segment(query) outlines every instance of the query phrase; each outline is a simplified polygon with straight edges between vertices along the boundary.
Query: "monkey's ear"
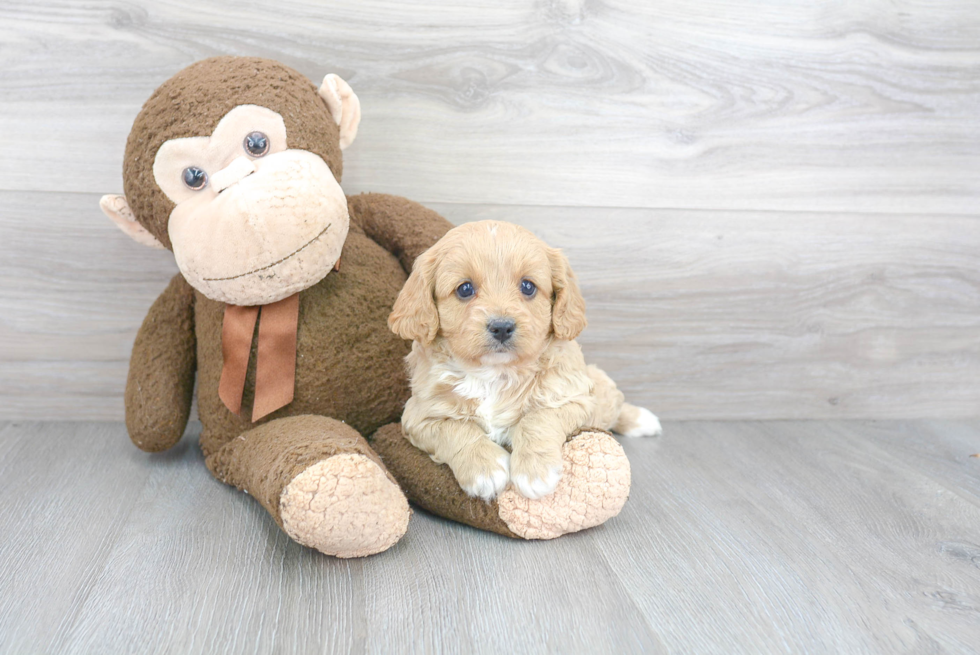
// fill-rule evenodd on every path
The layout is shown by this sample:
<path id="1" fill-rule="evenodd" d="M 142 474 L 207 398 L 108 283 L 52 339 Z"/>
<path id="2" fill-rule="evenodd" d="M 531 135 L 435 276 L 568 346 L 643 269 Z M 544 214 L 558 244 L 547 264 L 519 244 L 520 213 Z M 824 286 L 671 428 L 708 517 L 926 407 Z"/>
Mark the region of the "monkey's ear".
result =
<path id="1" fill-rule="evenodd" d="M 340 129 L 340 138 L 339 145 L 342 150 L 349 146 L 355 139 L 361 115 L 359 100 L 347 82 L 335 74 L 327 74 L 317 92 L 326 103 L 330 112 Z"/>
<path id="2" fill-rule="evenodd" d="M 165 249 L 164 245 L 154 236 L 136 221 L 124 195 L 104 195 L 100 201 L 100 206 L 103 211 L 114 223 L 119 228 L 136 242 L 149 247 L 159 249 Z"/>
<path id="3" fill-rule="evenodd" d="M 423 255 L 416 260 L 412 273 L 397 298 L 388 319 L 389 328 L 401 338 L 414 340 L 427 344 L 435 340 L 439 327 L 439 316 L 434 297 L 434 283 L 436 259 L 430 248 L 427 256 Z"/>

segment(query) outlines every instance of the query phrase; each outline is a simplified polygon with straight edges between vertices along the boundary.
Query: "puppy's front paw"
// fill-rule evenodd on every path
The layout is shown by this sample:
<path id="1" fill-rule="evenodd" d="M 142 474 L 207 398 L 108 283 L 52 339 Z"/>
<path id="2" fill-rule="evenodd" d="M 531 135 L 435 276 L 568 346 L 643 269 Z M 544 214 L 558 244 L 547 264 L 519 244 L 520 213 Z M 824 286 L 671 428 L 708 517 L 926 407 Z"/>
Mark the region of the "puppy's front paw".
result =
<path id="1" fill-rule="evenodd" d="M 468 446 L 459 452 L 449 465 L 461 487 L 468 495 L 480 498 L 488 502 L 494 498 L 506 487 L 509 477 L 509 452 L 487 438 Z"/>
<path id="2" fill-rule="evenodd" d="M 544 456 L 533 453 L 526 453 L 516 449 L 510 461 L 511 481 L 519 493 L 526 498 L 534 500 L 542 498 L 553 493 L 561 477 L 562 469 L 561 451 L 557 450 L 551 457 Z"/>

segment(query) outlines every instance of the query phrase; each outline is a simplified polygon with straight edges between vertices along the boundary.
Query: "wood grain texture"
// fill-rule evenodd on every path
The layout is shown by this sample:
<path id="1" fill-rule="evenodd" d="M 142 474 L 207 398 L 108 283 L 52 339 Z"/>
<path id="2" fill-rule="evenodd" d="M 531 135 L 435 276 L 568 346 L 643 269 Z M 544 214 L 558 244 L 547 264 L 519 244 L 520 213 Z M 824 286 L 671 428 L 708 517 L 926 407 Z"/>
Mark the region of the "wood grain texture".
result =
<path id="1" fill-rule="evenodd" d="M 972 416 L 980 409 L 980 217 L 726 212 L 436 204 L 431 206 L 456 223 L 485 219 L 511 220 L 528 226 L 550 243 L 563 246 L 578 275 L 587 301 L 590 327 L 579 337 L 588 358 L 608 371 L 633 401 L 669 418 L 751 418 Z M 98 212 L 96 195 L 0 193 L 5 212 L 0 217 L 0 417 L 120 420 L 129 349 L 147 308 L 176 270 L 170 254 L 135 246 Z"/>
<path id="2" fill-rule="evenodd" d="M 379 187 L 426 202 L 767 210 L 977 213 L 980 196 L 980 15 L 975 0 L 784 3 L 777 0 L 649 3 L 614 0 L 363 2 L 359 1 L 255 3 L 123 1 L 0 3 L 0 114 L 4 119 L 5 156 L 0 161 L 0 189 L 118 193 L 123 143 L 140 105 L 160 82 L 195 60 L 215 54 L 261 55 L 281 60 L 317 80 L 332 70 L 348 79 L 362 99 L 364 116 L 357 144 L 347 152 L 346 187 L 354 191 Z"/>
<path id="3" fill-rule="evenodd" d="M 638 525 L 652 526 L 648 533 L 602 534 L 605 557 L 653 624 L 662 626 L 662 638 L 682 652 L 975 652 L 980 639 L 977 587 L 980 571 L 970 557 L 978 546 L 980 497 L 932 473 L 938 468 L 933 460 L 925 472 L 918 458 L 893 458 L 883 434 L 910 430 L 907 424 L 884 422 L 871 426 L 876 438 L 865 436 L 870 424 L 830 422 L 717 423 L 696 422 L 672 426 L 655 458 L 642 456 L 647 444 L 625 443 L 637 480 L 629 504 Z M 945 441 L 946 430 L 938 429 L 927 436 L 964 456 L 957 444 Z M 977 446 L 980 438 L 975 422 L 959 426 Z M 921 436 L 914 442 L 921 451 L 931 448 Z M 942 470 L 958 468 L 954 459 L 944 461 Z M 973 461 L 974 475 L 980 474 L 980 463 Z M 650 593 L 651 589 L 670 590 L 670 594 Z"/>
<path id="4" fill-rule="evenodd" d="M 134 247 L 115 231 L 95 207 L 99 194 L 121 191 L 121 158 L 131 122 L 152 90 L 181 67 L 216 53 L 276 57 L 318 81 L 329 70 L 348 78 L 363 102 L 359 139 L 344 153 L 347 192 L 383 191 L 425 202 L 457 222 L 490 217 L 526 224 L 569 252 L 588 295 L 592 327 L 581 339 L 590 357 L 611 372 L 633 399 L 670 418 L 744 418 L 977 416 L 980 412 L 980 299 L 977 256 L 980 226 L 980 14 L 976 0 L 835 2 L 791 5 L 774 0 L 646 3 L 621 0 L 562 0 L 459 3 L 448 0 L 237 3 L 133 0 L 0 2 L 0 110 L 4 139 L 0 165 L 0 419 L 119 419 L 131 339 L 146 309 L 175 269 L 168 255 Z"/>
<path id="5" fill-rule="evenodd" d="M 255 501 L 209 477 L 192 434 L 167 454 L 145 455 L 130 444 L 120 423 L 6 423 L 0 430 L 0 651 L 41 653 L 136 652 L 144 653 L 391 652 L 605 652 L 626 653 L 753 652 L 972 653 L 980 641 L 980 461 L 967 455 L 980 450 L 980 424 L 973 422 L 668 422 L 664 439 L 624 441 L 633 469 L 633 493 L 622 514 L 600 528 L 548 542 L 516 542 L 416 512 L 404 540 L 378 557 L 345 561 L 321 556 L 286 539 Z"/>

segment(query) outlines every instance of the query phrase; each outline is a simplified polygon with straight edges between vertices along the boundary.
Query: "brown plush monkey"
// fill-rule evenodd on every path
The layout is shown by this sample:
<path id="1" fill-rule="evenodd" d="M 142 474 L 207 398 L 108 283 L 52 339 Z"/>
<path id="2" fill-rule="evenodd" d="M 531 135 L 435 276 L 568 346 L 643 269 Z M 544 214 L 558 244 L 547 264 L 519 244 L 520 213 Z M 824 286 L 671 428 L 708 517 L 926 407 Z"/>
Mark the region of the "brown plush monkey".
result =
<path id="1" fill-rule="evenodd" d="M 292 539 L 328 554 L 351 558 L 386 550 L 406 532 L 410 511 L 403 491 L 363 436 L 375 435 L 374 445 L 416 502 L 448 517 L 512 536 L 547 538 L 597 524 L 620 510 L 605 491 L 586 488 L 585 479 L 608 478 L 612 490 L 629 490 L 629 470 L 621 451 L 609 452 L 608 436 L 590 432 L 568 442 L 567 467 L 578 466 L 579 486 L 547 502 L 518 499 L 489 505 L 465 496 L 444 466 L 438 466 L 404 440 L 397 422 L 409 392 L 403 360 L 410 347 L 387 329 L 386 317 L 416 258 L 452 227 L 440 215 L 404 198 L 375 194 L 346 197 L 341 189 L 342 151 L 355 139 L 360 117 L 359 101 L 349 86 L 336 75 L 327 75 L 319 88 L 284 64 L 258 58 L 218 57 L 192 64 L 159 87 L 138 114 L 127 142 L 124 164 L 125 196 L 104 196 L 101 208 L 125 232 L 141 244 L 172 250 L 180 272 L 151 307 L 135 340 L 126 390 L 126 422 L 132 441 L 145 451 L 171 448 L 185 432 L 196 377 L 202 446 L 208 468 L 217 478 L 254 496 Z"/>

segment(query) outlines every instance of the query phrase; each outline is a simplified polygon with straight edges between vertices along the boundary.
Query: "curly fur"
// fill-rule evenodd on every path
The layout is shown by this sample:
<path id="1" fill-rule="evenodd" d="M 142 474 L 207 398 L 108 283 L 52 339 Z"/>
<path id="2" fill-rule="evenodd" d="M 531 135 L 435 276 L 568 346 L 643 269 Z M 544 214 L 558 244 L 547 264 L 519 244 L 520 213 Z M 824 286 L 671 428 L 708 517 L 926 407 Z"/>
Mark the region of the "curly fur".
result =
<path id="1" fill-rule="evenodd" d="M 407 360 L 413 393 L 401 420 L 409 440 L 437 461 L 449 465 L 464 491 L 488 500 L 500 493 L 510 481 L 525 498 L 540 498 L 554 491 L 562 471 L 561 448 L 568 434 L 587 426 L 629 432 L 639 429 L 643 410 L 624 403 L 623 395 L 600 369 L 587 365 L 575 338 L 586 325 L 584 300 L 565 256 L 559 250 L 550 248 L 526 229 L 507 223 L 488 221 L 458 226 L 420 257 L 389 318 L 389 326 L 401 336 L 415 340 Z M 502 344 L 488 330 L 492 320 L 513 320 L 514 334 Z M 460 298 L 456 290 L 467 281 L 476 289 L 472 297 Z M 530 281 L 537 289 L 531 296 L 521 292 L 522 281 Z"/>

